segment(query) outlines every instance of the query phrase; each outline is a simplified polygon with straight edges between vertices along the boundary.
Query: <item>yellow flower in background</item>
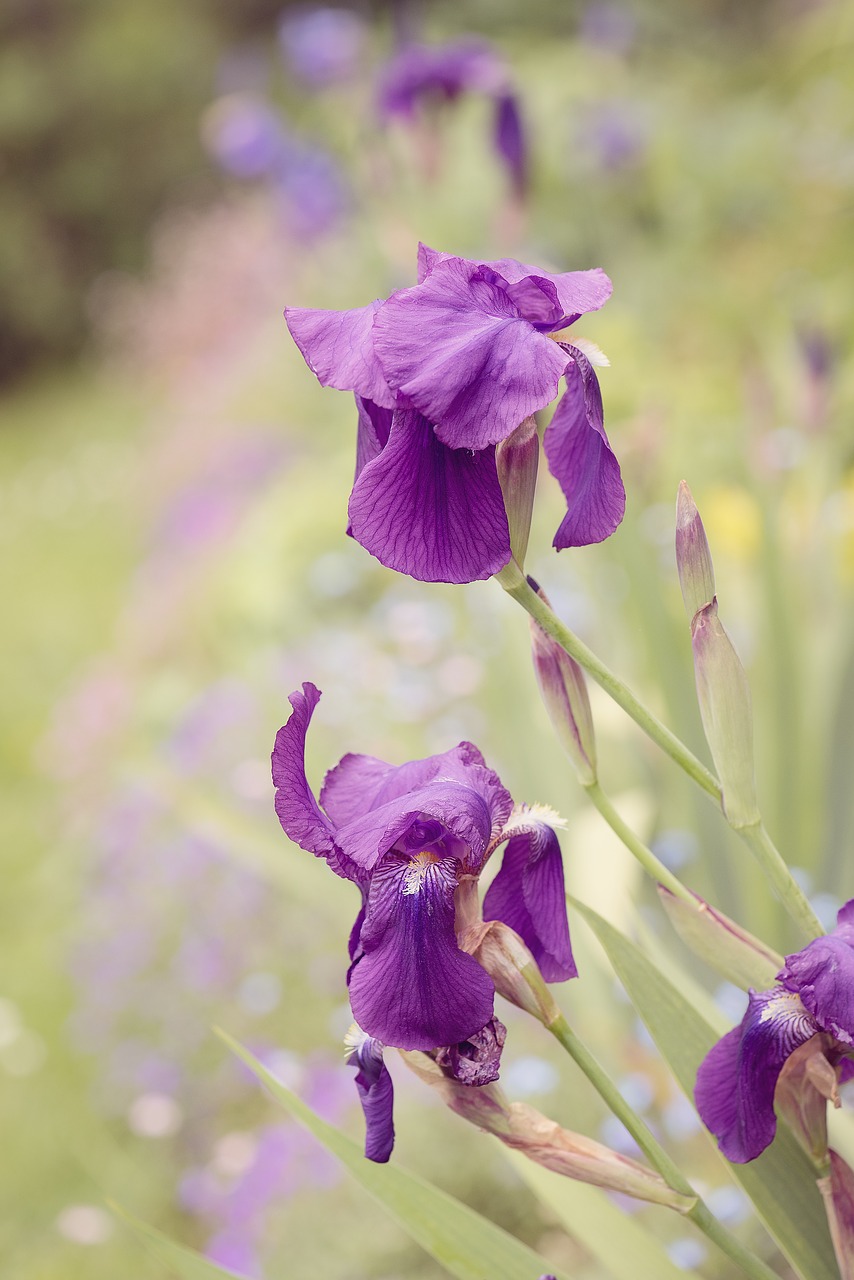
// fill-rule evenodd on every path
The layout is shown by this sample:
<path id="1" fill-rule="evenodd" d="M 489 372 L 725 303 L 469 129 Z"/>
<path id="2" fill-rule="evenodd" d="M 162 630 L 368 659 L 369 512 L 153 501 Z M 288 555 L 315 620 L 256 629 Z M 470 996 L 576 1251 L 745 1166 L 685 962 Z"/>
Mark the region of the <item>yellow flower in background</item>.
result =
<path id="1" fill-rule="evenodd" d="M 702 495 L 703 518 L 710 544 L 718 556 L 725 556 L 740 562 L 747 563 L 754 559 L 759 550 L 762 536 L 762 520 L 759 505 L 749 492 L 742 487 L 717 485 Z"/>

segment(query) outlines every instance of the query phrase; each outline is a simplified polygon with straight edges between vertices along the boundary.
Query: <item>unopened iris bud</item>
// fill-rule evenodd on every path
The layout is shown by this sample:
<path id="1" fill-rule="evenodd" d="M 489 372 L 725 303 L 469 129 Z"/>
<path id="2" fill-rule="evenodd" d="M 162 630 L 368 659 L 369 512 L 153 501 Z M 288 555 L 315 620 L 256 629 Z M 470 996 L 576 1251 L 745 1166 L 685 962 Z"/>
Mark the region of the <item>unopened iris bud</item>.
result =
<path id="1" fill-rule="evenodd" d="M 586 682 L 582 669 L 532 617 L 530 625 L 533 665 L 543 701 L 559 741 L 572 763 L 582 785 L 589 785 L 596 781 L 596 747 L 592 716 Z M 547 596 L 530 577 L 528 582 L 548 605 Z"/>
<path id="2" fill-rule="evenodd" d="M 584 1136 L 565 1129 L 535 1109 L 524 1103 L 510 1103 L 496 1084 L 472 1087 L 452 1079 L 433 1057 L 421 1052 L 401 1051 L 401 1056 L 413 1072 L 426 1084 L 437 1091 L 450 1109 L 478 1128 L 494 1136 L 507 1146 L 546 1168 L 571 1179 L 625 1194 L 646 1202 L 664 1205 L 682 1213 L 689 1212 L 697 1201 L 671 1189 L 659 1175 L 638 1162 Z"/>
<path id="3" fill-rule="evenodd" d="M 721 783 L 724 811 L 729 822 L 735 828 L 751 826 L 761 821 L 755 790 L 752 711 L 749 685 L 743 666 L 718 616 L 717 599 L 696 612 L 691 628 L 697 693 L 704 730 Z"/>
<path id="4" fill-rule="evenodd" d="M 784 962 L 781 956 L 721 912 L 696 895 L 693 904 L 675 895 L 660 884 L 657 890 L 671 923 L 686 945 L 697 955 L 728 980 L 745 990 L 750 988 L 765 989 L 773 986 Z"/>
<path id="5" fill-rule="evenodd" d="M 811 1158 L 817 1162 L 828 1161 L 827 1105 L 828 1101 L 838 1108 L 841 1104 L 838 1088 L 837 1071 L 825 1055 L 833 1050 L 833 1042 L 830 1036 L 817 1034 L 799 1046 L 788 1058 L 778 1078 L 774 1096 L 775 1109 L 784 1119 L 800 1144 Z"/>
<path id="6" fill-rule="evenodd" d="M 539 455 L 539 440 L 535 419 L 530 415 L 511 434 L 496 446 L 496 465 L 509 525 L 512 556 L 519 568 L 523 568 L 528 545 L 536 486 Z"/>
<path id="7" fill-rule="evenodd" d="M 760 819 L 755 790 L 752 712 L 749 686 L 743 666 L 719 618 L 712 561 L 703 525 L 687 484 L 681 482 L 677 505 L 676 556 L 683 598 L 690 621 L 697 693 L 704 730 L 721 783 L 724 811 L 729 822 L 735 828 L 754 826 Z"/>
<path id="8" fill-rule="evenodd" d="M 702 521 L 688 485 L 683 480 L 679 486 L 677 501 L 676 526 L 676 558 L 681 590 L 689 622 L 693 620 L 698 611 L 715 599 L 715 584 L 713 564 L 708 542 Z"/>

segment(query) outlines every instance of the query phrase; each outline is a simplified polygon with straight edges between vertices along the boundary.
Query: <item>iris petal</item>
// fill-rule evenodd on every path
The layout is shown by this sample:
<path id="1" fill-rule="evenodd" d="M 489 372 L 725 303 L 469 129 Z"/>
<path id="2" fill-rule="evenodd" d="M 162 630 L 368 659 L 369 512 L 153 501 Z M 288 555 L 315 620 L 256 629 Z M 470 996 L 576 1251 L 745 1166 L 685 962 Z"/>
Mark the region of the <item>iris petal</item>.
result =
<path id="1" fill-rule="evenodd" d="M 618 462 L 611 448 L 604 430 L 601 394 L 595 372 L 586 357 L 575 348 L 566 347 L 573 357 L 566 370 L 566 390 L 544 435 L 544 448 L 550 470 L 560 484 L 567 502 L 568 510 L 555 535 L 554 546 L 558 549 L 601 542 L 612 534 L 622 520 L 625 509 L 625 494 Z"/>
<path id="2" fill-rule="evenodd" d="M 384 1163 L 389 1160 L 394 1145 L 393 1102 L 394 1093 L 392 1079 L 384 1063 L 381 1043 L 368 1036 L 362 1036 L 348 1059 L 348 1064 L 357 1068 L 356 1084 L 366 1124 L 365 1157 L 373 1162 Z"/>
<path id="3" fill-rule="evenodd" d="M 506 565 L 510 557 L 509 529 L 492 448 L 473 453 L 463 449 L 451 449 L 442 444 L 425 418 L 413 411 L 398 411 L 394 413 L 389 440 L 384 450 L 362 470 L 351 494 L 349 509 L 351 535 L 385 566 L 422 581 L 462 583 L 486 579 Z"/>
<path id="4" fill-rule="evenodd" d="M 819 1029 L 796 995 L 779 987 L 767 992 L 750 992 L 748 1008 L 741 1023 L 716 1044 L 701 1064 L 696 1082 L 695 1099 L 703 1123 L 716 1137 L 722 1153 L 733 1162 L 745 1163 L 757 1157 L 773 1140 L 776 1130 L 774 1094 L 779 1075 L 788 1056 Z"/>
<path id="5" fill-rule="evenodd" d="M 335 838 L 335 829 L 329 818 L 320 808 L 308 782 L 305 770 L 305 739 L 312 715 L 321 695 L 319 690 L 311 682 L 304 682 L 301 689 L 288 696 L 293 712 L 286 724 L 278 731 L 272 755 L 272 778 L 276 787 L 275 808 L 281 824 L 289 838 L 306 850 L 324 858 L 336 874 L 359 883 L 364 883 L 364 874 L 343 853 Z"/>
<path id="6" fill-rule="evenodd" d="M 464 848 L 467 867 L 480 865 L 491 838 L 492 820 L 489 806 L 483 795 L 474 787 L 452 780 L 438 779 L 415 791 L 409 792 L 370 811 L 341 827 L 336 834 L 336 840 L 347 857 L 367 871 L 372 870 L 382 856 L 404 837 L 413 825 L 431 821 L 445 830 L 445 838 L 451 837 Z"/>
<path id="7" fill-rule="evenodd" d="M 397 399 L 388 385 L 374 350 L 373 331 L 375 316 L 383 305 L 382 300 L 376 300 L 364 307 L 341 311 L 301 308 L 286 308 L 285 315 L 288 327 L 303 357 L 322 385 L 337 389 L 354 391 L 379 406 L 392 409 Z"/>
<path id="8" fill-rule="evenodd" d="M 565 353 L 524 318 L 501 285 L 482 278 L 479 265 L 450 257 L 435 263 L 422 284 L 395 294 L 378 313 L 374 328 L 374 346 L 389 384 L 432 423 L 440 440 L 454 449 L 482 450 L 508 436 L 524 419 L 553 400 L 567 362 Z"/>
<path id="9" fill-rule="evenodd" d="M 457 880 L 454 860 L 413 859 L 390 853 L 380 862 L 372 877 L 361 941 L 364 953 L 353 969 L 350 987 L 351 1008 L 360 1026 L 385 1044 L 406 1049 L 428 1049 L 462 1042 L 482 1029 L 492 1016 L 494 997 L 493 982 L 472 957 L 458 949 L 454 929 L 454 898 Z"/>
<path id="10" fill-rule="evenodd" d="M 854 1045 L 854 948 L 844 935 L 851 929 L 843 923 L 840 937 L 835 931 L 829 935 L 814 940 L 798 953 L 788 956 L 780 976 L 787 989 L 797 992 L 804 1005 L 815 1018 L 820 1027 L 848 1046 Z"/>
<path id="11" fill-rule="evenodd" d="M 562 856 L 556 833 L 545 823 L 535 823 L 531 829 L 510 839 L 504 852 L 501 868 L 485 895 L 483 906 L 484 920 L 500 920 L 519 934 L 533 956 L 547 982 L 565 981 L 578 975 L 572 952 L 567 918 Z"/>

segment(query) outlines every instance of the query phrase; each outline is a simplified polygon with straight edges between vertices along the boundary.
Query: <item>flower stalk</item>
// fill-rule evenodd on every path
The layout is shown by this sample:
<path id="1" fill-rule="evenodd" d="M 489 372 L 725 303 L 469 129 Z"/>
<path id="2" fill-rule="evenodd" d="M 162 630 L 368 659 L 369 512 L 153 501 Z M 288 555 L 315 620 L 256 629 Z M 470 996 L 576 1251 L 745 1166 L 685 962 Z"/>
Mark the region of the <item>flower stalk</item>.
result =
<path id="1" fill-rule="evenodd" d="M 643 1121 L 624 1099 L 616 1085 L 569 1025 L 562 1013 L 548 1028 L 557 1040 L 578 1065 L 612 1112 L 626 1128 L 654 1168 L 672 1190 L 684 1196 L 688 1202 L 683 1214 L 729 1257 L 753 1280 L 778 1280 L 776 1273 L 739 1241 L 714 1215 Z"/>
<path id="2" fill-rule="evenodd" d="M 505 591 L 522 606 L 557 643 L 581 666 L 666 754 L 670 756 L 707 794 L 721 804 L 721 789 L 718 780 L 681 740 L 646 708 L 624 682 L 609 669 L 577 635 L 562 623 L 521 574 L 499 581 Z"/>

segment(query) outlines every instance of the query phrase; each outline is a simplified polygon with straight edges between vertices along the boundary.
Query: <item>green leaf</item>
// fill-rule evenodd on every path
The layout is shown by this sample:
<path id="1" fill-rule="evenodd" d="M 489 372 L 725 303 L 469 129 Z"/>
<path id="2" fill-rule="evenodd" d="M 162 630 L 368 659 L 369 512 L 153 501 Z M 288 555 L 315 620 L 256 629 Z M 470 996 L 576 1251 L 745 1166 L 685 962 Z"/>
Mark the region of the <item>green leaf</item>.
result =
<path id="1" fill-rule="evenodd" d="M 324 1121 L 274 1077 L 247 1050 L 218 1028 L 217 1033 L 267 1087 L 281 1105 L 343 1163 L 349 1172 L 403 1229 L 457 1280 L 537 1280 L 546 1272 L 559 1280 L 569 1278 L 513 1236 L 436 1187 L 397 1166 L 372 1163 L 365 1158 L 360 1147 Z"/>
<path id="2" fill-rule="evenodd" d="M 633 1217 L 617 1207 L 601 1189 L 558 1176 L 517 1152 L 505 1150 L 505 1155 L 521 1178 L 541 1201 L 551 1209 L 569 1233 L 617 1280 L 685 1280 L 685 1271 L 676 1267 L 667 1254 L 662 1244 Z"/>
<path id="3" fill-rule="evenodd" d="M 173 1241 L 158 1231 L 132 1216 L 115 1202 L 108 1202 L 109 1206 L 130 1228 L 140 1239 L 145 1247 L 181 1280 L 246 1280 L 241 1274 L 220 1267 L 194 1251 Z"/>
<path id="4" fill-rule="evenodd" d="M 802 1280 L 838 1280 L 838 1272 L 814 1169 L 788 1130 L 781 1124 L 774 1142 L 759 1158 L 746 1165 L 727 1164 L 728 1169 L 754 1203 L 757 1213 Z M 719 1035 L 676 988 L 666 975 L 634 944 L 593 911 L 574 899 L 572 903 L 590 925 L 606 952 L 613 967 L 657 1045 L 685 1092 L 692 1100 L 697 1068 Z"/>

